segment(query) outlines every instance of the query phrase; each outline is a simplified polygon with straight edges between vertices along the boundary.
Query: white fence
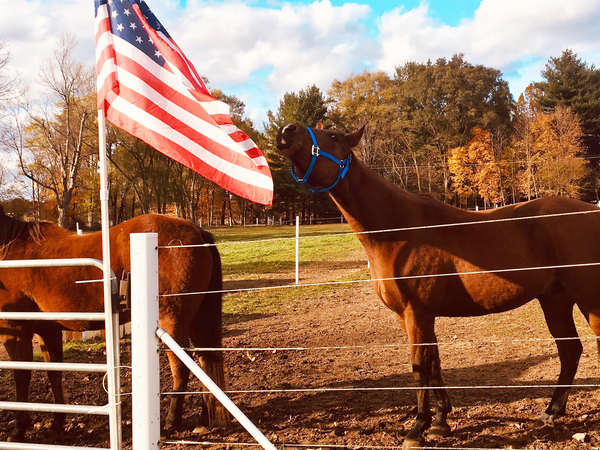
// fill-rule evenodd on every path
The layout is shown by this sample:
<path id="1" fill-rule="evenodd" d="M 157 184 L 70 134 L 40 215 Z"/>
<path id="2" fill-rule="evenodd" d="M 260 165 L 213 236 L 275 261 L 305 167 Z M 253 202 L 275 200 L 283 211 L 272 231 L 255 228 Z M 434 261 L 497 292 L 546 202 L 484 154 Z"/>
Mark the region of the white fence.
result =
<path id="1" fill-rule="evenodd" d="M 109 394 L 107 404 L 103 406 L 36 403 L 0 402 L 0 409 L 21 411 L 58 412 L 62 413 L 108 415 L 109 419 L 111 436 L 111 450 L 121 450 L 121 418 L 119 400 L 118 377 L 111 377 L 115 382 L 109 384 L 108 388 Z M 107 364 L 27 362 L 15 361 L 0 361 L 0 369 L 91 372 L 99 372 L 114 373 L 118 365 L 119 345 L 118 339 L 113 339 L 115 348 L 111 351 L 107 350 Z M 112 304 L 105 302 L 105 312 L 95 313 L 85 313 L 69 312 L 65 313 L 51 312 L 0 312 L 0 320 L 70 320 L 105 321 L 106 328 L 113 336 L 118 326 L 118 314 L 113 314 Z M 90 258 L 74 258 L 69 259 L 11 260 L 0 261 L 0 269 L 66 267 L 96 267 L 103 271 L 103 262 Z M 10 442 L 0 442 L 0 449 L 38 450 L 77 449 L 90 449 L 90 447 L 71 447 L 52 445 Z M 112 273 L 113 285 L 113 292 L 117 292 L 116 287 L 116 279 Z"/>
<path id="2" fill-rule="evenodd" d="M 166 332 L 158 327 L 158 237 L 156 233 L 131 234 L 132 279 L 132 418 L 132 434 L 134 450 L 158 450 L 160 435 L 159 337 L 180 358 L 211 392 L 266 450 L 276 450 L 270 442 L 229 399 L 222 391 Z M 111 450 L 121 450 L 121 415 L 119 397 L 118 365 L 119 338 L 113 340 L 116 349 L 107 352 L 107 364 L 0 361 L 0 369 L 93 372 L 115 373 L 116 384 L 110 389 L 108 403 L 104 406 L 39 403 L 0 402 L 0 409 L 19 411 L 58 412 L 63 413 L 109 415 L 111 435 L 117 433 L 116 439 L 111 436 Z M 118 314 L 113 314 L 112 304 L 105 304 L 105 313 L 49 312 L 0 312 L 0 320 L 70 320 L 105 321 L 107 332 L 114 336 L 119 333 Z M 103 269 L 103 262 L 88 258 L 76 259 L 9 261 L 0 261 L 0 268 L 61 267 L 91 266 Z M 0 442 L 0 449 L 39 450 L 88 449 L 92 448 L 13 442 Z M 116 292 L 116 281 L 113 285 L 113 292 Z M 111 360 L 110 354 L 117 356 Z"/>
<path id="3" fill-rule="evenodd" d="M 238 421 L 257 441 L 265 450 L 277 450 L 270 442 L 195 362 L 164 330 L 158 328 L 158 235 L 154 233 L 131 234 L 131 260 L 136 262 L 131 264 L 132 296 L 132 431 L 133 450 L 157 450 L 160 436 L 159 371 L 159 337 L 201 381 L 204 385 L 228 410 Z"/>

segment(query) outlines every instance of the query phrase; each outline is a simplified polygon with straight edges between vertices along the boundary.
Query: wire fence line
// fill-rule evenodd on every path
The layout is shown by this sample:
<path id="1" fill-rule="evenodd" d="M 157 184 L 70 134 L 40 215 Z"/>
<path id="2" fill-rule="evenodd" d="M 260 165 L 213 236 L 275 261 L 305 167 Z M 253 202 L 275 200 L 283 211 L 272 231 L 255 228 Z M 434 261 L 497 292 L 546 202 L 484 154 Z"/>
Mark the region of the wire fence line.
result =
<path id="1" fill-rule="evenodd" d="M 311 283 L 292 284 L 245 288 L 226 289 L 218 290 L 164 294 L 158 296 L 164 298 L 179 296 L 201 295 L 219 293 L 223 294 L 256 291 L 265 291 L 269 290 L 314 287 L 334 285 L 354 284 L 368 282 L 378 282 L 422 279 L 427 278 L 460 276 L 490 274 L 498 274 L 525 271 L 548 270 L 575 268 L 595 267 L 600 266 L 600 262 L 593 262 L 589 263 L 565 264 L 516 268 L 498 269 L 463 272 L 455 272 L 436 274 L 426 274 L 379 278 L 374 278 L 355 280 L 335 281 Z"/>
<path id="2" fill-rule="evenodd" d="M 384 278 L 308 283 L 293 285 L 265 286 L 253 288 L 243 288 L 161 295 L 161 297 L 170 297 L 180 295 L 195 295 L 213 293 L 226 293 L 260 291 L 267 291 L 277 289 L 302 288 L 332 285 L 343 285 L 378 281 L 412 280 L 425 278 L 507 273 L 520 271 L 551 270 L 600 266 L 600 262 L 586 262 L 575 264 L 560 264 L 532 267 L 510 268 L 436 274 L 426 274 Z M 226 242 L 215 244 L 202 244 L 193 246 L 179 245 L 160 246 L 159 249 L 173 249 L 189 247 L 202 247 L 226 245 L 258 244 L 266 242 L 314 239 L 351 235 L 391 233 L 464 226 L 554 218 L 566 216 L 577 216 L 597 213 L 599 210 L 594 210 L 486 220 L 377 230 L 356 233 L 352 232 L 314 234 L 310 236 L 273 238 Z M 270 395 L 357 392 L 390 391 L 412 391 L 424 388 L 416 386 L 360 387 L 351 386 L 347 387 L 334 387 L 234 390 L 224 391 L 229 395 Z M 407 343 L 369 345 L 302 347 L 271 347 L 203 348 L 189 348 L 188 351 L 209 351 L 244 352 L 313 351 L 344 350 L 374 348 L 398 348 L 412 345 Z M 470 385 L 437 387 L 431 386 L 426 389 L 469 390 L 525 389 L 544 389 L 567 388 L 584 389 L 588 388 L 598 389 L 600 385 L 591 383 L 583 384 L 560 385 L 548 383 L 534 384 L 523 384 Z M 416 344 L 420 346 L 467 346 L 512 343 L 543 342 L 580 339 L 585 340 L 597 340 L 597 338 L 584 336 L 557 339 L 549 338 L 482 341 L 456 341 Z M 255 446 L 256 444 L 222 442 L 164 441 L 165 444 L 196 445 L 226 445 Z M 334 445 L 320 444 L 299 444 L 285 443 L 286 447 L 311 448 L 352 448 L 351 444 Z M 422 447 L 426 448 L 457 450 L 484 450 L 479 447 Z M 395 449 L 403 446 L 372 446 L 356 444 L 359 447 L 373 449 Z M 205 391 L 191 391 L 183 393 L 161 391 L 161 395 L 203 394 Z M 411 363 L 400 365 L 410 367 Z"/>
<path id="3" fill-rule="evenodd" d="M 237 390 L 230 390 L 224 392 L 229 395 L 238 394 L 279 394 L 302 393 L 341 392 L 406 391 L 412 391 L 425 388 L 435 390 L 476 390 L 521 389 L 582 388 L 599 388 L 600 384 L 588 383 L 584 384 L 528 384 L 494 385 L 428 386 L 398 386 L 376 387 L 352 387 L 331 388 L 327 387 L 305 388 L 271 389 Z M 189 352 L 204 351 L 262 351 L 275 352 L 279 351 L 328 350 L 378 348 L 398 348 L 412 345 L 407 343 L 379 345 L 316 347 L 296 347 L 278 348 L 274 347 L 264 348 L 190 348 L 184 349 Z M 579 339 L 595 341 L 599 338 L 591 337 L 551 338 L 511 339 L 492 341 L 481 341 L 482 344 L 496 344 L 536 342 L 562 341 Z M 463 342 L 412 344 L 418 346 L 461 345 L 479 345 L 479 343 L 470 341 Z M 203 394 L 204 391 L 171 392 L 161 392 L 161 395 L 170 395 Z M 412 363 L 396 363 L 395 366 L 412 367 Z M 411 371 L 403 373 L 410 375 Z"/>
<path id="4" fill-rule="evenodd" d="M 351 444 L 310 444 L 281 442 L 276 442 L 284 448 L 319 449 L 323 448 L 328 449 L 351 449 L 386 450 L 403 449 L 404 447 L 400 445 L 373 445 Z M 259 443 L 233 442 L 196 441 L 184 440 L 161 440 L 162 445 L 201 445 L 205 446 L 218 445 L 229 447 L 234 446 L 260 447 Z M 496 448 L 490 447 L 450 447 L 440 446 L 430 447 L 427 446 L 423 447 L 418 447 L 422 450 L 506 450 L 507 447 Z M 527 450 L 524 448 L 515 448 L 511 446 L 510 450 Z"/>
<path id="5" fill-rule="evenodd" d="M 510 389 L 543 389 L 566 388 L 599 388 L 600 384 L 570 384 L 564 385 L 560 384 L 525 384 L 521 385 L 473 385 L 451 386 L 400 386 L 374 387 L 316 388 L 267 389 L 243 390 L 232 390 L 223 392 L 230 395 L 237 394 L 278 394 L 301 393 L 345 392 L 366 392 L 389 391 L 411 391 L 423 389 L 434 390 L 487 390 Z M 199 394 L 205 394 L 205 391 L 172 392 L 161 392 L 161 395 L 176 395 Z"/>
<path id="6" fill-rule="evenodd" d="M 193 347 L 183 348 L 189 352 L 207 352 L 211 351 L 230 352 L 270 352 L 274 353 L 288 351 L 292 352 L 315 351 L 356 350 L 360 350 L 382 348 L 386 348 L 390 349 L 411 346 L 417 347 L 422 346 L 471 346 L 492 345 L 519 344 L 537 342 L 537 343 L 575 340 L 588 341 L 599 341 L 600 337 L 590 336 L 578 336 L 576 337 L 554 338 L 506 339 L 500 340 L 470 341 L 446 341 L 431 343 L 427 343 L 411 344 L 407 343 L 385 344 L 374 344 L 339 346 L 295 347 L 229 347 L 215 348 Z"/>
<path id="7" fill-rule="evenodd" d="M 357 232 L 352 231 L 340 233 L 314 234 L 309 236 L 300 236 L 299 239 L 309 239 L 327 237 L 334 237 L 348 235 L 359 235 L 376 234 L 420 230 L 442 228 L 446 228 L 458 226 L 467 226 L 488 224 L 527 220 L 552 218 L 600 213 L 600 208 L 593 210 L 577 211 L 571 212 L 547 214 L 541 215 L 482 220 L 428 225 L 405 227 Z M 295 236 L 289 237 L 257 239 L 241 241 L 233 241 L 227 242 L 198 244 L 182 245 L 174 245 L 158 246 L 159 249 L 175 249 L 205 247 L 231 245 L 253 244 L 265 242 L 292 240 L 296 240 Z M 490 209 L 489 211 L 495 211 L 495 209 Z"/>

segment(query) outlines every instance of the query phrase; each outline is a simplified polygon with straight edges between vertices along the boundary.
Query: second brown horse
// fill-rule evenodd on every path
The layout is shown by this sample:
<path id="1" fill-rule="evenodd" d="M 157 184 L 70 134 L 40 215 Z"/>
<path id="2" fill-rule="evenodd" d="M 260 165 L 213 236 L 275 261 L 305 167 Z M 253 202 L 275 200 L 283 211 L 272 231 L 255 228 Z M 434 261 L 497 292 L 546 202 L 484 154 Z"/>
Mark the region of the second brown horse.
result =
<path id="1" fill-rule="evenodd" d="M 95 312 L 104 310 L 102 283 L 76 283 L 76 281 L 100 279 L 102 275 L 98 268 L 75 268 L 29 269 L 0 269 L 0 311 Z M 0 253 L 3 259 L 102 258 L 101 233 L 77 235 L 53 224 L 41 222 L 24 222 L 9 217 L 0 208 Z M 195 346 L 205 348 L 220 348 L 222 334 L 221 293 L 161 297 L 159 304 L 159 324 L 183 347 L 189 346 L 190 339 Z M 181 294 L 222 290 L 220 257 L 216 246 L 206 246 L 159 249 L 159 294 Z M 159 245 L 198 245 L 215 243 L 211 235 L 188 221 L 161 215 L 144 215 L 110 228 L 111 266 L 118 278 L 130 270 L 130 233 L 158 233 Z M 62 330 L 81 331 L 103 327 L 103 323 L 92 322 L 0 321 L 0 338 L 13 361 L 32 361 L 32 338 L 34 333 L 41 337 L 45 361 L 62 361 Z M 229 421 L 228 413 L 213 397 L 207 395 L 200 424 L 225 428 Z M 208 351 L 199 354 L 204 369 L 218 385 L 224 386 L 223 358 L 220 352 Z M 190 371 L 174 354 L 168 352 L 174 391 L 186 391 Z M 164 427 L 167 434 L 180 425 L 182 416 L 183 395 L 176 395 L 172 397 Z M 31 376 L 31 371 L 17 370 L 14 375 L 18 401 L 27 401 Z M 56 403 L 64 403 L 62 376 L 60 372 L 48 372 Z M 18 412 L 14 440 L 21 440 L 29 422 L 28 413 Z M 55 414 L 53 429 L 59 432 L 64 421 L 64 414 Z"/>

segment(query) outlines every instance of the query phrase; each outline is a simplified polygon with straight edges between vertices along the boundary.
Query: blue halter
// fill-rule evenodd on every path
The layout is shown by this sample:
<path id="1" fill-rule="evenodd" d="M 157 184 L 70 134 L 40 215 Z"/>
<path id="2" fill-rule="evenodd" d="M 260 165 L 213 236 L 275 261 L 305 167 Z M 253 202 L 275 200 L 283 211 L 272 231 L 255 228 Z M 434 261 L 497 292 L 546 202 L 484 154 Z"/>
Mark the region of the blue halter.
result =
<path id="1" fill-rule="evenodd" d="M 312 159 L 306 172 L 302 178 L 299 178 L 295 172 L 293 163 L 291 163 L 291 173 L 296 182 L 307 186 L 313 193 L 320 193 L 328 191 L 337 185 L 339 181 L 343 179 L 348 171 L 352 157 L 352 153 L 348 154 L 348 156 L 342 160 L 337 159 L 331 154 L 320 149 L 318 145 L 313 131 L 307 127 L 309 133 L 313 144 L 311 151 L 312 155 Z M 323 156 L 331 160 L 339 166 L 339 174 L 337 180 L 329 187 L 321 189 L 314 187 L 308 183 L 308 179 L 315 165 L 318 156 Z"/>

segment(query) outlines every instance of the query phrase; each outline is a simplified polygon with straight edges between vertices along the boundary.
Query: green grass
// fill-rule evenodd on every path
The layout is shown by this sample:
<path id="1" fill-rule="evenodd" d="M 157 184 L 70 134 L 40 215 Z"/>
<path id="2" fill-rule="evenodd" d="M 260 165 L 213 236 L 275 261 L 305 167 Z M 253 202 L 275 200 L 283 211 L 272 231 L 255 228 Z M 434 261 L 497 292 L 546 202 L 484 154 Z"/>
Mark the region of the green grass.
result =
<path id="1" fill-rule="evenodd" d="M 84 353 L 90 351 L 101 351 L 105 349 L 105 341 L 101 338 L 95 338 L 95 339 L 84 341 L 67 341 L 63 342 L 63 359 L 67 361 L 74 359 Z M 43 356 L 41 352 L 34 352 L 33 357 L 33 361 L 43 361 Z"/>
<path id="2" fill-rule="evenodd" d="M 226 288 L 235 288 L 263 286 L 294 286 L 288 288 L 261 290 L 226 294 L 224 302 L 224 313 L 231 315 L 244 315 L 276 313 L 287 307 L 291 306 L 301 297 L 309 298 L 336 289 L 351 289 L 352 285 L 336 285 L 295 287 L 295 227 L 291 226 L 273 226 L 269 227 L 232 227 L 212 228 L 223 263 L 223 274 Z M 347 224 L 331 224 L 329 225 L 300 226 L 299 258 L 300 274 L 309 270 L 321 275 L 315 279 L 307 280 L 302 283 L 352 280 L 369 278 L 366 269 L 358 271 L 346 271 L 334 278 L 328 277 L 328 269 L 346 261 L 365 261 L 363 249 Z"/>
<path id="3" fill-rule="evenodd" d="M 343 276 L 330 280 L 335 283 L 316 285 L 301 285 L 297 286 L 293 283 L 289 283 L 283 288 L 232 293 L 227 294 L 224 298 L 223 311 L 225 315 L 240 315 L 275 314 L 285 309 L 291 308 L 299 302 L 309 302 L 311 298 L 330 295 L 335 293 L 341 296 L 348 296 L 347 292 L 352 290 L 357 285 L 353 281 L 369 279 L 369 269 L 365 268 L 349 272 Z M 343 283 L 349 281 L 351 283 Z"/>
<path id="4" fill-rule="evenodd" d="M 223 275 L 226 280 L 248 280 L 256 278 L 260 275 L 279 271 L 294 270 L 295 266 L 295 227 L 287 226 L 275 226 L 271 227 L 246 227 L 222 228 L 210 229 L 214 234 L 223 263 Z M 347 224 L 304 226 L 300 228 L 299 265 L 304 266 L 329 261 L 360 254 L 362 247 Z"/>

